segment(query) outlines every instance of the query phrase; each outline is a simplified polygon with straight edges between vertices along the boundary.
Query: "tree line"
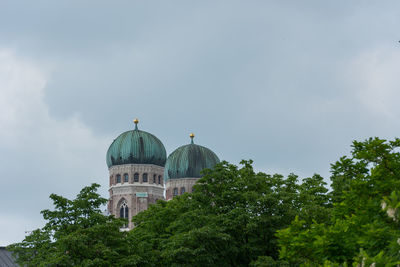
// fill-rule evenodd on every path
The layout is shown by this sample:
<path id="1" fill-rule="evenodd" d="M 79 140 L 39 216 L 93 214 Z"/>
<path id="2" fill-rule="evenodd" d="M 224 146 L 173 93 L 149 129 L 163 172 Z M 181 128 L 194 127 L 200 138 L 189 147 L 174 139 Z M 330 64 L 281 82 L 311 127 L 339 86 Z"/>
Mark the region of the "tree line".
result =
<path id="1" fill-rule="evenodd" d="M 371 138 L 361 142 L 353 141 L 351 155 L 342 157 L 331 166 L 330 189 L 319 174 L 301 179 L 293 173 L 287 176 L 254 172 L 252 160 L 242 161 L 238 167 L 225 161 L 203 172 L 203 177 L 196 183 L 194 193 L 186 193 L 167 202 L 161 200 L 132 218 L 135 228 L 127 233 L 119 230 L 127 221 L 101 214 L 101 208 L 107 201 L 96 192 L 100 185 L 94 184 L 82 189 L 75 199 L 71 200 L 55 194 L 50 195 L 55 209 L 41 211 L 47 223 L 43 228 L 35 230 L 22 241 L 7 247 L 17 256 L 17 262 L 22 266 L 261 266 L 371 266 L 395 266 L 400 263 L 400 225 L 399 218 L 400 196 L 400 138 L 390 141 L 377 138 Z"/>

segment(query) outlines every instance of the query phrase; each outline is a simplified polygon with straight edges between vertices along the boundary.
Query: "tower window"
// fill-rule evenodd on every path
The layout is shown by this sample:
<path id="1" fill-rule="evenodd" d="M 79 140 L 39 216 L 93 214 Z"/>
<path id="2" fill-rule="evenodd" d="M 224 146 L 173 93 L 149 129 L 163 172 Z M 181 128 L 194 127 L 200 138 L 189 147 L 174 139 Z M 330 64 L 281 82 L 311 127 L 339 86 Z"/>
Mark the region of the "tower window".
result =
<path id="1" fill-rule="evenodd" d="M 125 200 L 124 200 L 121 205 L 120 210 L 120 218 L 124 218 L 128 219 L 129 215 L 128 205 L 127 204 Z"/>
<path id="2" fill-rule="evenodd" d="M 129 221 L 129 211 L 128 206 L 125 200 L 124 200 L 121 205 L 120 208 L 120 218 L 128 219 Z M 124 227 L 127 227 L 127 225 L 124 225 Z"/>
<path id="3" fill-rule="evenodd" d="M 156 179 L 157 175 L 155 173 L 153 176 L 153 183 L 155 184 L 156 183 Z"/>
<path id="4" fill-rule="evenodd" d="M 145 173 L 143 175 L 143 182 L 148 182 L 148 175 L 149 174 Z"/>
<path id="5" fill-rule="evenodd" d="M 122 175 L 118 174 L 116 176 L 116 183 L 121 183 L 121 176 Z"/>
<path id="6" fill-rule="evenodd" d="M 178 194 L 178 188 L 174 188 L 173 191 L 173 196 L 177 196 Z"/>
<path id="7" fill-rule="evenodd" d="M 161 175 L 159 175 L 158 178 L 158 184 L 161 184 Z"/>
<path id="8" fill-rule="evenodd" d="M 185 193 L 185 187 L 181 187 L 180 189 L 180 193 L 181 195 Z"/>
<path id="9" fill-rule="evenodd" d="M 129 181 L 129 176 L 126 172 L 124 175 L 124 183 L 128 183 Z"/>
<path id="10" fill-rule="evenodd" d="M 140 174 L 136 173 L 134 175 L 134 182 L 139 182 L 139 175 Z"/>

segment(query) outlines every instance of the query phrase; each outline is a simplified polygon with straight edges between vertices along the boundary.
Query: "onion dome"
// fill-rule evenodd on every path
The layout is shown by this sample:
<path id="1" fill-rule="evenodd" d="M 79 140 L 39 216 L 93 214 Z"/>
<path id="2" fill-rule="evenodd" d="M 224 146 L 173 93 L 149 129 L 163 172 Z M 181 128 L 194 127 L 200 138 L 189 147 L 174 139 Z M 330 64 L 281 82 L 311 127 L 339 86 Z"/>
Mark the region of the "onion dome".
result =
<path id="1" fill-rule="evenodd" d="M 136 118 L 134 121 L 135 125 L 135 129 L 123 133 L 116 138 L 110 146 L 107 152 L 106 159 L 108 167 L 125 164 L 152 164 L 164 167 L 166 160 L 166 151 L 164 146 L 158 138 L 147 132 L 139 130 L 137 126 L 139 121 Z"/>
<path id="2" fill-rule="evenodd" d="M 208 168 L 212 168 L 220 161 L 216 154 L 208 148 L 193 143 L 194 134 L 190 134 L 191 142 L 190 144 L 182 146 L 178 148 L 169 155 L 165 165 L 164 173 L 164 177 L 167 182 L 168 179 L 187 178 L 199 178 L 203 176 L 200 173 L 203 169 Z"/>

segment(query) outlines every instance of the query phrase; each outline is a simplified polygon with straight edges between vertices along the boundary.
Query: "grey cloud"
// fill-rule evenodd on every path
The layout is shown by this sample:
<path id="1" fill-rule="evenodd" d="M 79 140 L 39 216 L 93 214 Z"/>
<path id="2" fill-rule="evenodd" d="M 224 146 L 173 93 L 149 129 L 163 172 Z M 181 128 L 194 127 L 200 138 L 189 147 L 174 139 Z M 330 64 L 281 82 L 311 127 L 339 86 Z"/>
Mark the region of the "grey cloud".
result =
<path id="1" fill-rule="evenodd" d="M 365 84 L 362 69 L 359 74 L 349 71 L 360 56 L 382 48 L 398 45 L 399 3 L 392 1 L 381 3 L 373 1 L 284 1 L 170 1 L 166 2 L 122 1 L 112 4 L 107 1 L 68 1 L 63 2 L 43 1 L 2 1 L 0 5 L 0 47 L 12 48 L 18 56 L 31 62 L 48 73 L 43 102 L 55 124 L 76 117 L 92 134 L 93 144 L 98 143 L 98 148 L 77 149 L 69 153 L 86 164 L 80 164 L 67 157 L 51 158 L 47 147 L 39 157 L 32 151 L 36 147 L 1 149 L 7 156 L 0 157 L 0 170 L 5 177 L 26 176 L 27 169 L 35 181 L 23 180 L 30 187 L 22 190 L 26 197 L 14 200 L 18 203 L 32 202 L 30 217 L 48 204 L 47 195 L 52 192 L 72 196 L 85 184 L 96 181 L 104 187 L 102 192 L 106 196 L 107 172 L 104 160 L 107 146 L 118 134 L 133 127 L 131 122 L 134 116 L 140 118 L 139 128 L 153 133 L 163 141 L 169 153 L 179 146 L 189 142 L 188 133 L 196 132 L 196 142 L 211 148 L 223 159 L 236 163 L 243 159 L 253 158 L 257 169 L 268 171 L 295 172 L 305 176 L 318 172 L 329 178 L 329 164 L 348 152 L 352 140 L 378 135 L 384 137 L 396 136 L 398 129 L 396 121 L 376 114 L 361 101 L 358 95 Z M 22 187 L 16 183 L 9 184 L 9 179 L 1 178 L 3 196 L 9 198 Z M 67 125 L 54 127 L 56 133 Z M 23 161 L 24 167 L 15 169 Z"/>

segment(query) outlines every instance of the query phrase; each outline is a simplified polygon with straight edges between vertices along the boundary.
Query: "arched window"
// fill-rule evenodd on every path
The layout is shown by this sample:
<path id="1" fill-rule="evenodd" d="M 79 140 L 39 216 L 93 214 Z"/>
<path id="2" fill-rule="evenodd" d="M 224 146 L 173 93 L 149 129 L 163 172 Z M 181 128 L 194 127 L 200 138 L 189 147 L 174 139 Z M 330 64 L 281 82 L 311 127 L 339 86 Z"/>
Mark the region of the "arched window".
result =
<path id="1" fill-rule="evenodd" d="M 161 175 L 159 175 L 158 178 L 158 184 L 161 184 Z"/>
<path id="2" fill-rule="evenodd" d="M 134 175 L 134 182 L 139 182 L 139 175 L 140 174 L 136 173 Z"/>
<path id="3" fill-rule="evenodd" d="M 129 215 L 129 211 L 128 206 L 126 201 L 124 200 L 121 205 L 120 208 L 120 218 L 124 218 L 128 219 Z"/>
<path id="4" fill-rule="evenodd" d="M 118 174 L 116 176 L 116 183 L 121 183 L 121 176 L 122 175 Z"/>
<path id="5" fill-rule="evenodd" d="M 185 193 L 185 187 L 181 187 L 180 189 L 180 193 L 181 195 Z"/>
<path id="6" fill-rule="evenodd" d="M 126 172 L 124 175 L 124 183 L 128 183 L 129 181 L 129 176 Z"/>
<path id="7" fill-rule="evenodd" d="M 155 173 L 153 176 L 153 183 L 155 184 L 156 183 L 156 179 L 157 175 Z"/>
<path id="8" fill-rule="evenodd" d="M 173 196 L 177 196 L 178 194 L 178 188 L 174 188 L 173 191 Z"/>
<path id="9" fill-rule="evenodd" d="M 146 173 L 144 173 L 142 179 L 143 177 L 143 182 L 148 182 L 148 174 Z"/>
<path id="10" fill-rule="evenodd" d="M 120 207 L 120 218 L 128 219 L 129 221 L 129 211 L 127 203 L 124 199 Z M 126 223 L 123 227 L 124 228 L 128 227 L 127 226 Z"/>

